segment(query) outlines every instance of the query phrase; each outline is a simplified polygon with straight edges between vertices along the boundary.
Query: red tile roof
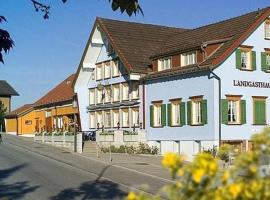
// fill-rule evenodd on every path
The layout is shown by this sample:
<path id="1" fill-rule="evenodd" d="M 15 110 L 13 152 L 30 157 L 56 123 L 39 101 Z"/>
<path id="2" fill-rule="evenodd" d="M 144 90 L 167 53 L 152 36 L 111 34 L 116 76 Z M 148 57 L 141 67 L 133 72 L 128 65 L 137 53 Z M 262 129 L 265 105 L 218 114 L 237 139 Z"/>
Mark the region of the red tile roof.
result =
<path id="1" fill-rule="evenodd" d="M 34 103 L 34 107 L 42 107 L 48 105 L 64 102 L 68 101 L 72 101 L 72 100 L 74 96 L 74 92 L 72 86 L 75 76 L 75 74 L 73 74 L 67 78 L 54 88 L 47 93 L 47 94 L 42 97 L 37 101 Z"/>
<path id="2" fill-rule="evenodd" d="M 26 104 L 22 106 L 7 114 L 6 117 L 7 118 L 11 118 L 16 117 L 21 114 L 31 110 L 33 109 L 33 104 Z"/>

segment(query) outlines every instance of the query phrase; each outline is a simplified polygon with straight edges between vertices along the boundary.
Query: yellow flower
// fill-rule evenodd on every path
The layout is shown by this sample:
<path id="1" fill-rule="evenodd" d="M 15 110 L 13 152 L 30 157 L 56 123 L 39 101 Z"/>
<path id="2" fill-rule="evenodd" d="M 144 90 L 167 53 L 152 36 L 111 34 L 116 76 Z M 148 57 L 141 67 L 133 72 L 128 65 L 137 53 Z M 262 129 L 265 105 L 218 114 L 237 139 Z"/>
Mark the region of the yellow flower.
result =
<path id="1" fill-rule="evenodd" d="M 222 176 L 222 178 L 221 178 L 223 183 L 226 183 L 228 180 L 230 175 L 228 171 L 225 171 Z"/>
<path id="2" fill-rule="evenodd" d="M 168 153 L 166 153 L 162 161 L 162 165 L 165 167 L 170 168 L 174 168 L 178 167 L 178 166 L 181 162 L 182 160 L 180 156 L 174 153 L 170 152 Z"/>
<path id="3" fill-rule="evenodd" d="M 194 182 L 199 183 L 200 183 L 203 176 L 204 176 L 205 170 L 201 169 L 197 169 L 193 171 L 192 177 L 194 181 Z"/>
<path id="4" fill-rule="evenodd" d="M 182 177 L 184 174 L 184 170 L 183 169 L 179 169 L 177 175 L 178 173 L 178 176 Z"/>
<path id="5" fill-rule="evenodd" d="M 257 167 L 255 165 L 251 165 L 249 168 L 250 171 L 255 174 L 257 171 Z"/>
<path id="6" fill-rule="evenodd" d="M 237 183 L 234 183 L 229 186 L 229 191 L 232 196 L 234 199 L 237 198 L 240 193 L 242 189 L 241 184 Z"/>
<path id="7" fill-rule="evenodd" d="M 129 192 L 129 193 L 126 199 L 129 200 L 138 200 L 138 199 L 137 195 L 133 192 Z"/>
<path id="8" fill-rule="evenodd" d="M 217 164 L 215 160 L 211 161 L 209 164 L 209 168 L 210 172 L 215 173 L 216 173 L 217 169 Z"/>

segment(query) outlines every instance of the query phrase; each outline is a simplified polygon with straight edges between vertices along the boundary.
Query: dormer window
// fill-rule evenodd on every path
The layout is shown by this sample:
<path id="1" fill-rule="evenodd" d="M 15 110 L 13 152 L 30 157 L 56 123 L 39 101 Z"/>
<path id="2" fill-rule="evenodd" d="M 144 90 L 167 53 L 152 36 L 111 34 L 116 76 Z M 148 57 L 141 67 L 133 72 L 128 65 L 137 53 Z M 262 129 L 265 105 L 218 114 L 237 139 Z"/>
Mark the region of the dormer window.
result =
<path id="1" fill-rule="evenodd" d="M 245 51 L 241 51 L 241 65 L 242 69 L 248 69 L 249 64 L 248 60 L 249 61 L 248 57 L 249 59 L 249 52 Z"/>
<path id="2" fill-rule="evenodd" d="M 270 19 L 267 19 L 265 22 L 265 39 L 270 39 Z"/>
<path id="3" fill-rule="evenodd" d="M 181 60 L 182 66 L 186 66 L 196 64 L 196 52 L 194 51 L 192 52 L 190 52 L 181 54 Z"/>
<path id="4" fill-rule="evenodd" d="M 171 68 L 171 57 L 166 57 L 168 58 L 164 58 L 159 60 L 159 64 L 158 71 L 161 71 L 166 70 Z"/>

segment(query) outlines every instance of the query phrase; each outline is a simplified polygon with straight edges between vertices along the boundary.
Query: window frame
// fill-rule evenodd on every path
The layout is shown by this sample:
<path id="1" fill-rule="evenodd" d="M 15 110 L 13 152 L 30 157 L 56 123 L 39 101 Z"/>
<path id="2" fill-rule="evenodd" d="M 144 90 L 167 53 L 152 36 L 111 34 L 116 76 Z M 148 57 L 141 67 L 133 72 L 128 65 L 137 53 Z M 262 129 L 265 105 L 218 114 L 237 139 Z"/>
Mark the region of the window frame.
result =
<path id="1" fill-rule="evenodd" d="M 181 65 L 182 67 L 186 66 L 195 65 L 197 62 L 197 51 L 190 51 L 188 52 L 182 53 L 181 56 Z M 194 63 L 187 63 L 186 60 L 189 55 L 194 55 Z"/>
<path id="2" fill-rule="evenodd" d="M 121 86 L 122 90 L 122 96 L 121 100 L 124 101 L 129 101 L 130 100 L 129 96 L 130 98 L 129 91 L 130 91 L 129 87 L 129 83 L 128 82 L 124 82 L 121 84 L 122 88 Z M 124 96 L 126 97 L 128 98 L 124 98 Z"/>
<path id="3" fill-rule="evenodd" d="M 139 89 L 139 82 L 133 81 L 131 84 L 132 91 L 131 92 L 131 99 L 133 100 L 137 100 L 141 97 L 138 96 L 140 96 Z M 137 86 L 137 88 L 134 87 Z"/>
<path id="4" fill-rule="evenodd" d="M 162 71 L 167 70 L 172 68 L 172 56 L 168 56 L 170 57 L 165 57 L 158 60 L 158 71 Z M 164 68 L 164 63 L 167 59 L 169 62 L 169 67 L 168 68 Z"/>
<path id="5" fill-rule="evenodd" d="M 181 99 L 177 99 L 179 100 L 170 100 L 171 106 L 171 125 L 172 127 L 176 127 L 181 126 L 181 107 L 180 109 L 181 103 Z M 175 111 L 174 108 L 178 108 L 178 113 L 179 117 L 178 115 L 179 119 L 178 118 L 179 122 L 180 123 L 176 123 L 175 121 L 176 119 L 175 115 Z"/>
<path id="6" fill-rule="evenodd" d="M 123 108 L 121 109 L 122 123 L 122 128 L 129 128 L 130 126 L 130 121 L 129 108 Z M 124 118 L 125 115 L 122 113 L 127 113 L 127 124 L 125 123 L 124 122 L 125 119 Z"/>
<path id="7" fill-rule="evenodd" d="M 96 96 L 95 93 L 95 88 L 90 88 L 89 91 L 89 105 L 95 105 L 96 101 L 96 97 L 94 96 Z M 93 92 L 93 96 L 91 95 Z M 93 102 L 91 100 L 92 98 Z"/>
<path id="8" fill-rule="evenodd" d="M 89 125 L 90 129 L 94 129 L 98 126 L 95 125 L 97 125 L 96 120 L 96 113 L 94 112 L 89 112 L 89 119 L 90 117 L 89 121 L 90 124 Z M 93 116 L 93 118 L 92 120 L 91 116 Z"/>
<path id="9" fill-rule="evenodd" d="M 132 107 L 131 110 L 131 125 L 132 129 L 134 126 L 135 128 L 140 126 L 140 120 L 139 107 Z M 138 114 L 137 119 L 136 121 L 138 122 L 134 123 L 134 117 L 135 109 Z M 135 123 L 135 127 L 134 125 Z"/>
<path id="10" fill-rule="evenodd" d="M 112 65 L 111 63 L 112 67 L 112 78 L 122 76 L 120 75 L 119 60 L 113 60 L 111 61 Z M 115 69 L 118 69 L 116 71 L 118 72 L 116 73 L 115 74 Z"/>
<path id="11" fill-rule="evenodd" d="M 104 113 L 104 127 L 107 128 L 111 128 L 112 126 L 112 115 L 111 110 L 105 110 Z M 106 118 L 108 117 L 107 114 L 109 114 L 109 120 Z"/>
<path id="12" fill-rule="evenodd" d="M 113 84 L 112 86 L 112 90 L 113 96 L 112 94 L 113 98 L 112 101 L 115 102 L 120 102 L 121 98 L 121 91 L 120 84 Z M 115 89 L 118 88 L 118 98 L 116 101 L 115 96 Z"/>
<path id="13" fill-rule="evenodd" d="M 241 100 L 242 96 L 240 95 L 241 96 L 235 95 L 226 95 L 226 99 L 228 100 L 228 105 L 227 118 L 228 122 L 227 120 L 227 125 L 242 125 L 241 120 L 242 122 L 241 118 L 242 120 L 241 111 Z M 230 102 L 235 102 L 237 107 L 236 110 L 236 118 L 237 118 L 235 122 L 229 121 L 229 116 Z"/>
<path id="14" fill-rule="evenodd" d="M 160 101 L 158 102 L 153 102 L 153 127 L 163 127 L 162 124 L 162 103 L 164 102 Z M 160 119 L 157 118 L 160 117 Z M 159 121 L 160 123 L 157 122 Z"/>
<path id="15" fill-rule="evenodd" d="M 111 63 L 109 60 L 108 62 L 104 62 L 104 65 L 103 70 L 104 68 L 103 72 L 104 74 L 103 75 L 103 79 L 110 79 L 111 77 L 111 70 L 112 66 L 111 68 Z"/>
<path id="16" fill-rule="evenodd" d="M 103 94 L 103 90 L 101 89 L 96 88 L 96 105 L 101 104 L 103 104 L 103 100 L 105 99 L 102 98 Z M 100 97 L 100 102 L 99 100 Z"/>
<path id="17" fill-rule="evenodd" d="M 117 125 L 119 122 L 119 129 L 120 127 L 120 110 L 118 109 L 113 109 L 112 112 L 112 127 L 114 128 L 118 128 L 118 125 Z M 116 124 L 115 122 L 115 116 L 116 112 L 118 115 L 118 119 Z"/>
<path id="18" fill-rule="evenodd" d="M 112 97 L 112 92 L 111 85 L 108 85 L 104 87 L 104 95 L 105 95 L 104 99 L 104 103 L 107 103 L 105 104 L 110 103 L 111 103 Z"/>
<path id="19" fill-rule="evenodd" d="M 270 19 L 266 19 L 264 25 L 264 39 L 269 40 L 270 40 Z M 267 28 L 268 26 L 268 30 L 267 32 Z"/>
<path id="20" fill-rule="evenodd" d="M 251 71 L 255 70 L 252 68 L 255 67 L 251 65 L 253 65 L 253 59 L 252 61 L 253 57 L 252 59 L 253 46 L 249 46 L 243 45 L 238 48 L 240 51 L 240 57 L 241 67 L 239 69 L 243 71 Z M 242 58 L 242 53 L 245 53 L 247 56 L 247 64 L 246 68 L 243 67 Z"/>
<path id="21" fill-rule="evenodd" d="M 101 80 L 103 80 L 103 64 L 96 64 L 96 81 Z"/>

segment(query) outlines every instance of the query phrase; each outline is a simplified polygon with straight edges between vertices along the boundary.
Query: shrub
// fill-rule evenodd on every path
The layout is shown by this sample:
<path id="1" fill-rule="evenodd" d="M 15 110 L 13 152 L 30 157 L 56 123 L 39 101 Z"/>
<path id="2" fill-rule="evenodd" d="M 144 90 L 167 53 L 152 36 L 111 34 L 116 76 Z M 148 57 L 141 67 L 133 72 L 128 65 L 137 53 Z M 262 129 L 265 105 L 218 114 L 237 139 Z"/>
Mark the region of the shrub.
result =
<path id="1" fill-rule="evenodd" d="M 173 153 L 169 153 L 165 155 L 162 161 L 163 166 L 169 170 L 176 183 L 168 185 L 163 188 L 167 199 L 174 200 L 185 200 L 189 199 L 196 200 L 266 200 L 270 199 L 270 175 L 269 171 L 263 171 L 262 161 L 269 167 L 269 160 L 265 163 L 265 157 L 269 159 L 270 151 L 270 128 L 265 128 L 263 132 L 259 134 L 255 134 L 252 138 L 254 145 L 253 151 L 239 153 L 235 159 L 234 166 L 225 170 L 220 169 L 218 163 L 221 158 L 227 160 L 228 151 L 229 147 L 221 147 L 217 158 L 214 158 L 210 153 L 202 153 L 197 155 L 191 163 L 184 163 L 184 159 L 183 156 Z M 162 199 L 158 194 L 155 196 L 148 195 L 147 193 L 140 193 L 130 192 L 127 197 L 127 200 L 139 200 Z"/>
<path id="2" fill-rule="evenodd" d="M 224 144 L 220 146 L 219 150 L 217 155 L 220 160 L 222 160 L 227 163 L 229 162 L 229 158 L 231 153 L 232 153 L 233 149 L 231 145 L 227 144 Z"/>

